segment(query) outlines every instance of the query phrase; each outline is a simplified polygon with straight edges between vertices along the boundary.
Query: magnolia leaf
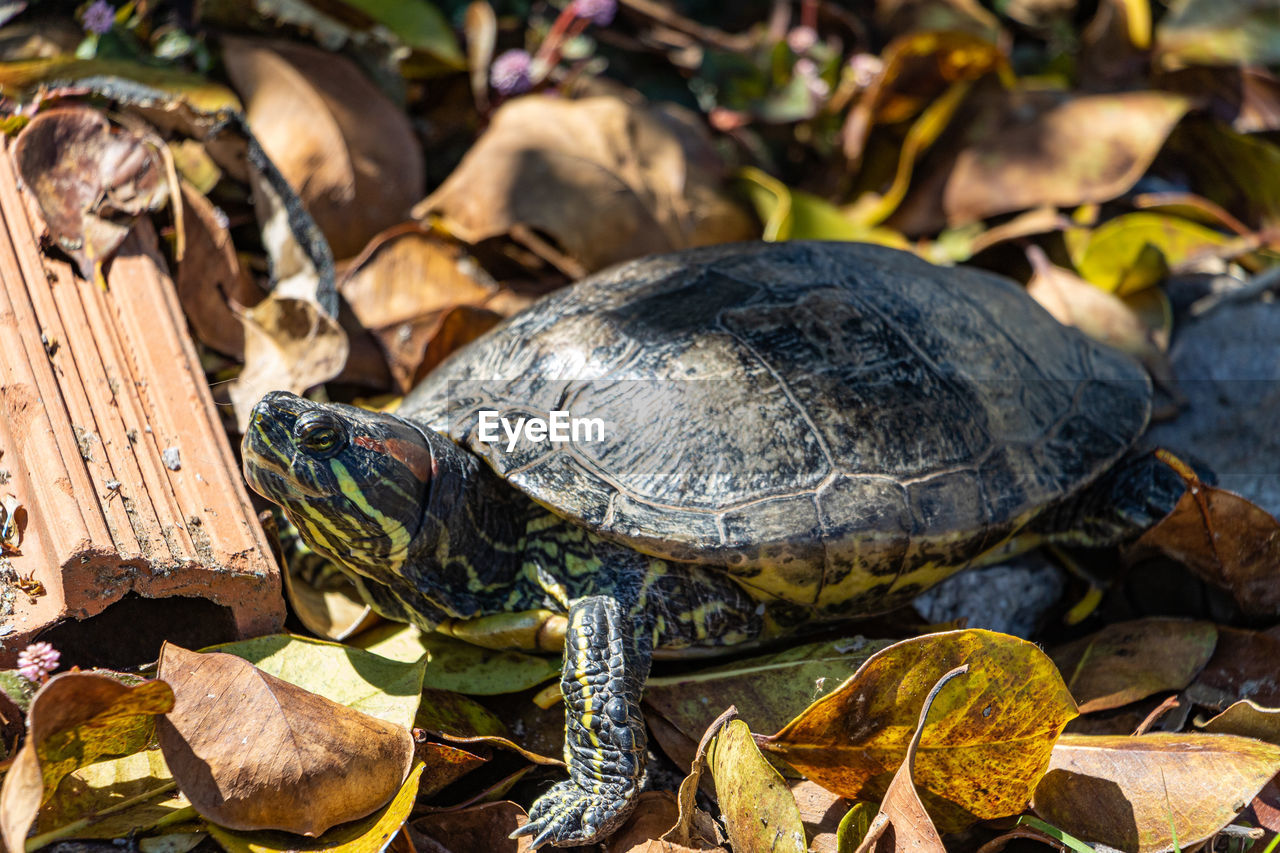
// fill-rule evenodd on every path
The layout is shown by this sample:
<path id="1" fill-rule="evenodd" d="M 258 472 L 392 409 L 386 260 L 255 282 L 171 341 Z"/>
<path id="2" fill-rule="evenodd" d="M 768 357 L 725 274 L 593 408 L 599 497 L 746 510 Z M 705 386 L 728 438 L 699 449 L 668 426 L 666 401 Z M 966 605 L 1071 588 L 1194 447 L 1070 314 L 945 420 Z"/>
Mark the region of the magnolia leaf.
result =
<path id="1" fill-rule="evenodd" d="M 76 826 L 70 837 L 113 839 L 153 826 L 161 820 L 171 821 L 179 812 L 190 808 L 190 802 L 179 792 L 159 749 L 151 749 L 81 767 L 63 779 L 55 794 L 41 810 L 37 827 L 42 834 Z M 120 811 L 121 802 L 131 802 L 134 804 Z"/>
<path id="2" fill-rule="evenodd" d="M 229 78 L 244 99 L 246 119 L 265 151 L 297 193 L 339 258 L 354 256 L 380 231 L 399 222 L 422 194 L 424 179 L 421 150 L 407 118 L 348 58 L 298 43 L 227 37 L 222 40 L 223 56 Z"/>
<path id="3" fill-rule="evenodd" d="M 966 662 L 970 668 L 963 690 L 949 691 L 937 701 L 935 721 L 925 727 L 913 780 L 942 831 L 1021 811 L 1049 759 L 1052 744 L 1067 722 L 1077 715 L 1076 708 L 1053 662 L 1032 643 L 991 631 L 965 630 L 923 636 L 899 642 L 874 655 L 844 684 L 809 707 L 777 734 L 763 739 L 760 745 L 823 786 L 850 799 L 880 799 L 904 756 L 922 700 L 944 673 Z M 1008 690 L 1009 683 L 1023 686 L 1017 692 Z"/>
<path id="4" fill-rule="evenodd" d="M 162 143 L 111 125 L 100 111 L 86 107 L 64 107 L 37 114 L 19 135 L 12 154 L 24 182 L 38 200 L 50 234 L 57 246 L 73 258 L 81 275 L 90 281 L 101 281 L 100 268 L 122 243 L 137 216 L 164 206 L 171 191 L 160 150 Z"/>
<path id="5" fill-rule="evenodd" d="M 357 648 L 299 636 L 282 634 L 266 636 L 215 646 L 205 650 L 231 654 L 248 661 L 264 672 L 352 709 L 407 728 L 412 725 L 419 704 L 426 661 L 400 662 Z"/>
<path id="6" fill-rule="evenodd" d="M 408 828 L 416 850 L 449 853 L 470 853 L 475 850 L 490 853 L 525 853 L 531 849 L 531 841 L 527 836 L 511 840 L 510 834 L 527 822 L 527 815 L 521 807 L 509 801 L 498 801 L 457 810 L 427 815 L 414 821 Z"/>
<path id="7" fill-rule="evenodd" d="M 1191 105 L 1188 98 L 1163 92 L 1128 92 L 1112 94 L 1080 95 L 1025 90 L 1000 93 L 972 123 L 947 181 L 943 201 L 948 223 L 954 226 L 1009 212 L 1044 206 L 1064 207 L 1111 200 L 1129 190 L 1147 170 L 1172 130 Z"/>
<path id="8" fill-rule="evenodd" d="M 378 654 L 404 660 L 427 655 L 429 662 L 423 686 L 471 695 L 492 695 L 519 692 L 560 676 L 561 666 L 558 660 L 517 652 L 488 649 L 458 640 L 436 632 L 423 632 L 413 626 L 388 624 L 371 630 L 356 640 L 357 644 Z"/>
<path id="9" fill-rule="evenodd" d="M 501 235 L 542 233 L 550 237 L 570 263 L 549 255 L 572 275 L 643 255 L 753 237 L 755 224 L 720 187 L 720 176 L 703 165 L 718 160 L 703 155 L 710 141 L 674 131 L 671 122 L 655 112 L 610 95 L 571 100 L 543 95 L 529 95 L 508 101 L 494 113 L 488 128 L 441 186 L 413 210 L 416 218 L 440 217 L 443 228 L 470 244 Z"/>
<path id="10" fill-rule="evenodd" d="M 801 853 L 807 849 L 804 828 L 796 802 L 784 780 L 761 754 L 746 723 L 740 720 L 731 720 L 714 736 L 707 750 L 707 764 L 713 778 L 717 798 L 732 850 L 765 850 Z"/>
<path id="11" fill-rule="evenodd" d="M 1155 853 L 1191 847 L 1212 836 L 1228 823 L 1280 769 L 1280 747 L 1255 740 L 1227 735 L 1179 734 L 1151 734 L 1138 737 L 1063 735 L 1054 747 L 1049 767 L 1034 793 L 1033 807 L 1041 819 L 1085 841 L 1099 843 L 1130 853 Z"/>
<path id="12" fill-rule="evenodd" d="M 297 835 L 276 831 L 238 831 L 214 824 L 208 826 L 210 833 L 226 853 L 321 853 L 383 853 L 409 817 L 415 802 L 424 768 L 421 763 L 415 763 L 389 803 L 362 819 L 336 827 L 315 838 L 301 838 Z"/>
<path id="13" fill-rule="evenodd" d="M 630 818 L 606 842 L 606 853 L 726 853 L 723 847 L 698 846 L 694 847 L 663 840 L 662 836 L 678 819 L 678 802 L 670 791 L 645 791 L 638 796 L 635 810 Z"/>
<path id="14" fill-rule="evenodd" d="M 130 754 L 143 749 L 153 736 L 156 716 L 174 707 L 174 693 L 164 681 L 142 681 L 131 686 L 104 674 L 73 672 L 55 675 L 36 692 L 27 715 L 27 736 L 5 775 L 0 790 L 0 836 L 8 853 L 23 853 L 25 839 L 42 804 L 52 797 L 60 782 L 71 772 L 107 757 Z"/>
<path id="15" fill-rule="evenodd" d="M 1091 231 L 1073 230 L 1066 232 L 1067 245 L 1077 270 L 1082 277 L 1104 290 L 1124 295 L 1137 292 L 1161 281 L 1172 268 L 1192 260 L 1229 256 L 1240 253 L 1244 245 L 1241 240 L 1184 219 L 1148 212 L 1120 215 Z"/>
<path id="16" fill-rule="evenodd" d="M 871 821 L 855 853 L 868 853 L 874 849 L 878 853 L 906 853 L 911 850 L 920 853 L 946 853 L 942 841 L 915 789 L 912 778 L 915 761 L 925 723 L 935 698 L 946 683 L 967 670 L 967 666 L 960 666 L 947 673 L 935 684 L 923 703 L 916 726 L 904 759 L 887 788 L 878 813 Z M 893 834 L 885 836 L 891 829 Z"/>
<path id="17" fill-rule="evenodd" d="M 511 740 L 509 730 L 503 721 L 483 706 L 465 696 L 447 691 L 428 687 L 422 693 L 422 701 L 413 725 L 454 743 L 467 744 L 486 743 L 519 753 L 535 764 L 562 765 L 560 760 L 535 753 Z"/>
<path id="18" fill-rule="evenodd" d="M 1280 522 L 1272 515 L 1239 495 L 1202 483 L 1190 468 L 1164 451 L 1156 451 L 1161 458 L 1173 466 L 1187 481 L 1187 489 L 1168 516 L 1144 533 L 1135 544 L 1140 548 L 1154 548 L 1179 561 L 1205 580 L 1230 591 L 1242 609 L 1252 614 L 1280 614 Z"/>
<path id="19" fill-rule="evenodd" d="M 904 236 L 887 228 L 869 226 L 858 223 L 832 204 L 812 194 L 790 188 L 766 173 L 753 167 L 745 167 L 738 172 L 738 185 L 752 202 L 758 216 L 764 223 L 763 239 L 771 241 L 811 239 L 857 241 L 907 249 L 911 246 Z"/>
<path id="20" fill-rule="evenodd" d="M 1206 733 L 1235 735 L 1257 739 L 1280 746 L 1280 708 L 1264 707 L 1250 700 L 1243 700 L 1233 704 L 1221 713 L 1205 722 L 1201 727 Z"/>
<path id="21" fill-rule="evenodd" d="M 1113 709 L 1165 691 L 1178 691 L 1188 686 L 1209 660 L 1217 643 L 1218 633 L 1213 623 L 1164 618 L 1150 618 L 1109 625 L 1098 632 L 1060 647 L 1052 655 L 1082 713 Z"/>
<path id="22" fill-rule="evenodd" d="M 1280 707 L 1280 670 L 1275 663 L 1280 660 L 1280 637 L 1272 632 L 1258 632 L 1218 626 L 1218 643 L 1213 655 L 1187 692 L 1195 696 L 1197 703 L 1224 709 L 1238 700 L 1248 699 L 1266 707 Z"/>
<path id="23" fill-rule="evenodd" d="M 721 710 L 731 705 L 741 709 L 740 717 L 754 731 L 777 731 L 814 701 L 839 686 L 874 653 L 890 645 L 892 641 L 872 641 L 858 636 L 825 642 L 806 644 L 763 655 L 678 675 L 653 677 L 646 682 L 644 702 L 651 714 L 656 713 L 695 744 Z"/>
<path id="24" fill-rule="evenodd" d="M 429 798 L 457 780 L 489 761 L 486 757 L 446 744 L 431 742 L 418 743 L 415 752 L 417 758 L 424 765 L 423 779 L 419 787 L 418 797 Z"/>
<path id="25" fill-rule="evenodd" d="M 1167 67 L 1190 65 L 1268 65 L 1280 62 L 1280 9 L 1268 2 L 1259 3 L 1248 0 L 1174 0 L 1156 28 L 1155 51 L 1159 61 Z"/>
<path id="26" fill-rule="evenodd" d="M 159 674 L 174 687 L 175 707 L 157 726 L 161 750 L 179 786 L 203 817 L 226 828 L 249 830 L 278 829 L 314 837 L 335 825 L 365 817 L 384 806 L 403 785 L 413 757 L 413 741 L 406 727 L 364 714 L 266 673 L 233 654 L 215 653 L 198 654 L 167 643 L 160 654 Z"/>

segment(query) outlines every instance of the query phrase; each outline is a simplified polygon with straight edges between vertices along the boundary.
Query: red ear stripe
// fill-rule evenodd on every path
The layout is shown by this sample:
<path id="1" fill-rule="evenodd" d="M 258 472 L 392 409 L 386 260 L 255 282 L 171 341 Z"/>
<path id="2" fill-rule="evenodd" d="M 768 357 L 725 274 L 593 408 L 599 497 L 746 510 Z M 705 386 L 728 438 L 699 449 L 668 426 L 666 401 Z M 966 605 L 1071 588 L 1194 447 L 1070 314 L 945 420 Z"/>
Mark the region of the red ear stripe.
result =
<path id="1" fill-rule="evenodd" d="M 405 465 L 418 480 L 428 483 L 435 472 L 435 464 L 429 452 L 423 447 L 413 442 L 395 438 L 382 440 L 364 436 L 356 436 L 351 440 L 356 445 L 376 452 L 390 455 Z"/>

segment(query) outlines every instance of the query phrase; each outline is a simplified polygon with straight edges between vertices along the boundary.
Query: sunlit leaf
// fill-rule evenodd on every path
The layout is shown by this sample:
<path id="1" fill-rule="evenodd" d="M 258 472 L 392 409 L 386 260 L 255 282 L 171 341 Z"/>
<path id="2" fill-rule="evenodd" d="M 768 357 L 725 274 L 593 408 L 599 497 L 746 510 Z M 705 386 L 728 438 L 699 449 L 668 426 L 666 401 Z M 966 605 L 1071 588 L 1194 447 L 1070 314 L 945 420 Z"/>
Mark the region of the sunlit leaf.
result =
<path id="1" fill-rule="evenodd" d="M 108 675 L 74 672 L 55 675 L 35 693 L 27 718 L 27 737 L 4 777 L 0 793 L 0 835 L 9 853 L 23 853 L 24 841 L 42 803 L 52 797 L 60 782 L 70 773 L 106 757 L 132 754 L 144 748 L 155 733 L 155 717 L 174 707 L 174 693 L 164 681 L 144 681 L 130 686 Z"/>
<path id="2" fill-rule="evenodd" d="M 276 829 L 316 837 L 333 826 L 370 815 L 391 800 L 407 777 L 413 756 L 413 741 L 407 728 L 352 709 L 270 675 L 237 656 L 215 652 L 198 654 L 167 643 L 161 652 L 158 673 L 174 687 L 175 707 L 156 725 L 160 745 L 173 776 L 201 816 L 221 826 L 243 830 Z"/>
<path id="3" fill-rule="evenodd" d="M 1189 684 L 1209 660 L 1217 643 L 1218 631 L 1212 623 L 1177 619 L 1150 618 L 1109 625 L 1095 633 L 1054 650 L 1053 657 L 1082 713 L 1116 708 L 1161 692 L 1181 690 Z"/>
<path id="4" fill-rule="evenodd" d="M 805 834 L 798 807 L 786 783 L 760 752 L 747 725 L 740 720 L 732 720 L 718 731 L 707 750 L 707 762 L 714 781 L 717 798 L 732 848 L 736 850 L 770 850 L 802 853 L 807 849 Z"/>
<path id="5" fill-rule="evenodd" d="M 1085 841 L 1100 843 L 1130 853 L 1151 853 L 1192 847 L 1224 827 L 1280 768 L 1280 747 L 1254 740 L 1226 735 L 1154 734 L 1139 737 L 1064 735 L 1054 747 L 1050 765 L 1034 794 L 1034 808 L 1041 818 Z"/>
<path id="6" fill-rule="evenodd" d="M 879 799 L 903 759 L 922 700 L 943 674 L 966 662 L 970 668 L 963 690 L 948 691 L 936 702 L 933 720 L 924 731 L 913 780 L 940 829 L 1020 812 L 1046 765 L 1052 745 L 1065 724 L 1076 715 L 1075 706 L 1052 661 L 1032 643 L 990 631 L 968 630 L 922 636 L 895 644 L 873 656 L 844 685 L 818 701 L 777 734 L 763 740 L 761 745 L 828 789 L 853 799 Z M 1008 684 L 1023 685 L 1019 691 L 1010 692 Z"/>
<path id="7" fill-rule="evenodd" d="M 1194 259 L 1229 256 L 1240 253 L 1245 247 L 1241 240 L 1184 219 L 1147 212 L 1123 214 L 1090 231 L 1067 231 L 1067 244 L 1078 272 L 1084 278 L 1102 289 L 1124 295 L 1133 293 L 1158 283 L 1168 274 L 1169 269 Z"/>
<path id="8" fill-rule="evenodd" d="M 403 662 L 394 660 L 357 648 L 295 635 L 280 634 L 219 645 L 206 650 L 231 654 L 248 661 L 264 672 L 352 709 L 407 728 L 413 724 L 422 686 L 425 660 Z"/>

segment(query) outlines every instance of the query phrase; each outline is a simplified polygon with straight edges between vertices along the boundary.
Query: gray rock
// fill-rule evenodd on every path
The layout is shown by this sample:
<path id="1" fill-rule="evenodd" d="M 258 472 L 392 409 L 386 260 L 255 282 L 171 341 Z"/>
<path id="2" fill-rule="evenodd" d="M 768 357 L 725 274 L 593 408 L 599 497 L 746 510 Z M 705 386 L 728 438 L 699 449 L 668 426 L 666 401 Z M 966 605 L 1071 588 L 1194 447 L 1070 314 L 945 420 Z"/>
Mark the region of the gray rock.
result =
<path id="1" fill-rule="evenodd" d="M 954 575 L 916 598 L 914 604 L 919 613 L 929 622 L 946 622 L 965 617 L 970 628 L 984 628 L 1027 638 L 1034 633 L 1046 614 L 1059 600 L 1065 587 L 1065 573 L 1037 551 L 1000 565 L 967 570 Z"/>
<path id="2" fill-rule="evenodd" d="M 1280 304 L 1269 294 L 1243 302 L 1225 302 L 1201 317 L 1187 316 L 1177 330 L 1170 352 L 1174 378 L 1189 402 L 1174 420 L 1154 424 L 1149 433 L 1150 442 L 1204 463 L 1217 474 L 1219 485 L 1244 496 L 1275 515 L 1280 513 Z"/>

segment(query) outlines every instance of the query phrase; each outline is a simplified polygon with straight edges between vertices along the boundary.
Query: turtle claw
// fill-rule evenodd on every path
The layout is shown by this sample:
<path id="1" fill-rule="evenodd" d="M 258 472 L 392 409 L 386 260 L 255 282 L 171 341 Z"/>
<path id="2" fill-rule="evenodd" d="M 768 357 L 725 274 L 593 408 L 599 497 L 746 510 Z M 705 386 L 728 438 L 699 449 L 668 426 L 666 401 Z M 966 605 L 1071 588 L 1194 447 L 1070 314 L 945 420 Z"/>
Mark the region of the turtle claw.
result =
<path id="1" fill-rule="evenodd" d="M 513 832 L 509 837 L 514 838 L 532 835 L 531 849 L 535 850 L 547 843 L 557 847 L 585 845 L 602 839 L 612 832 L 630 811 L 631 800 L 607 796 L 583 789 L 570 780 L 558 783 L 535 802 L 530 810 L 528 822 Z"/>

